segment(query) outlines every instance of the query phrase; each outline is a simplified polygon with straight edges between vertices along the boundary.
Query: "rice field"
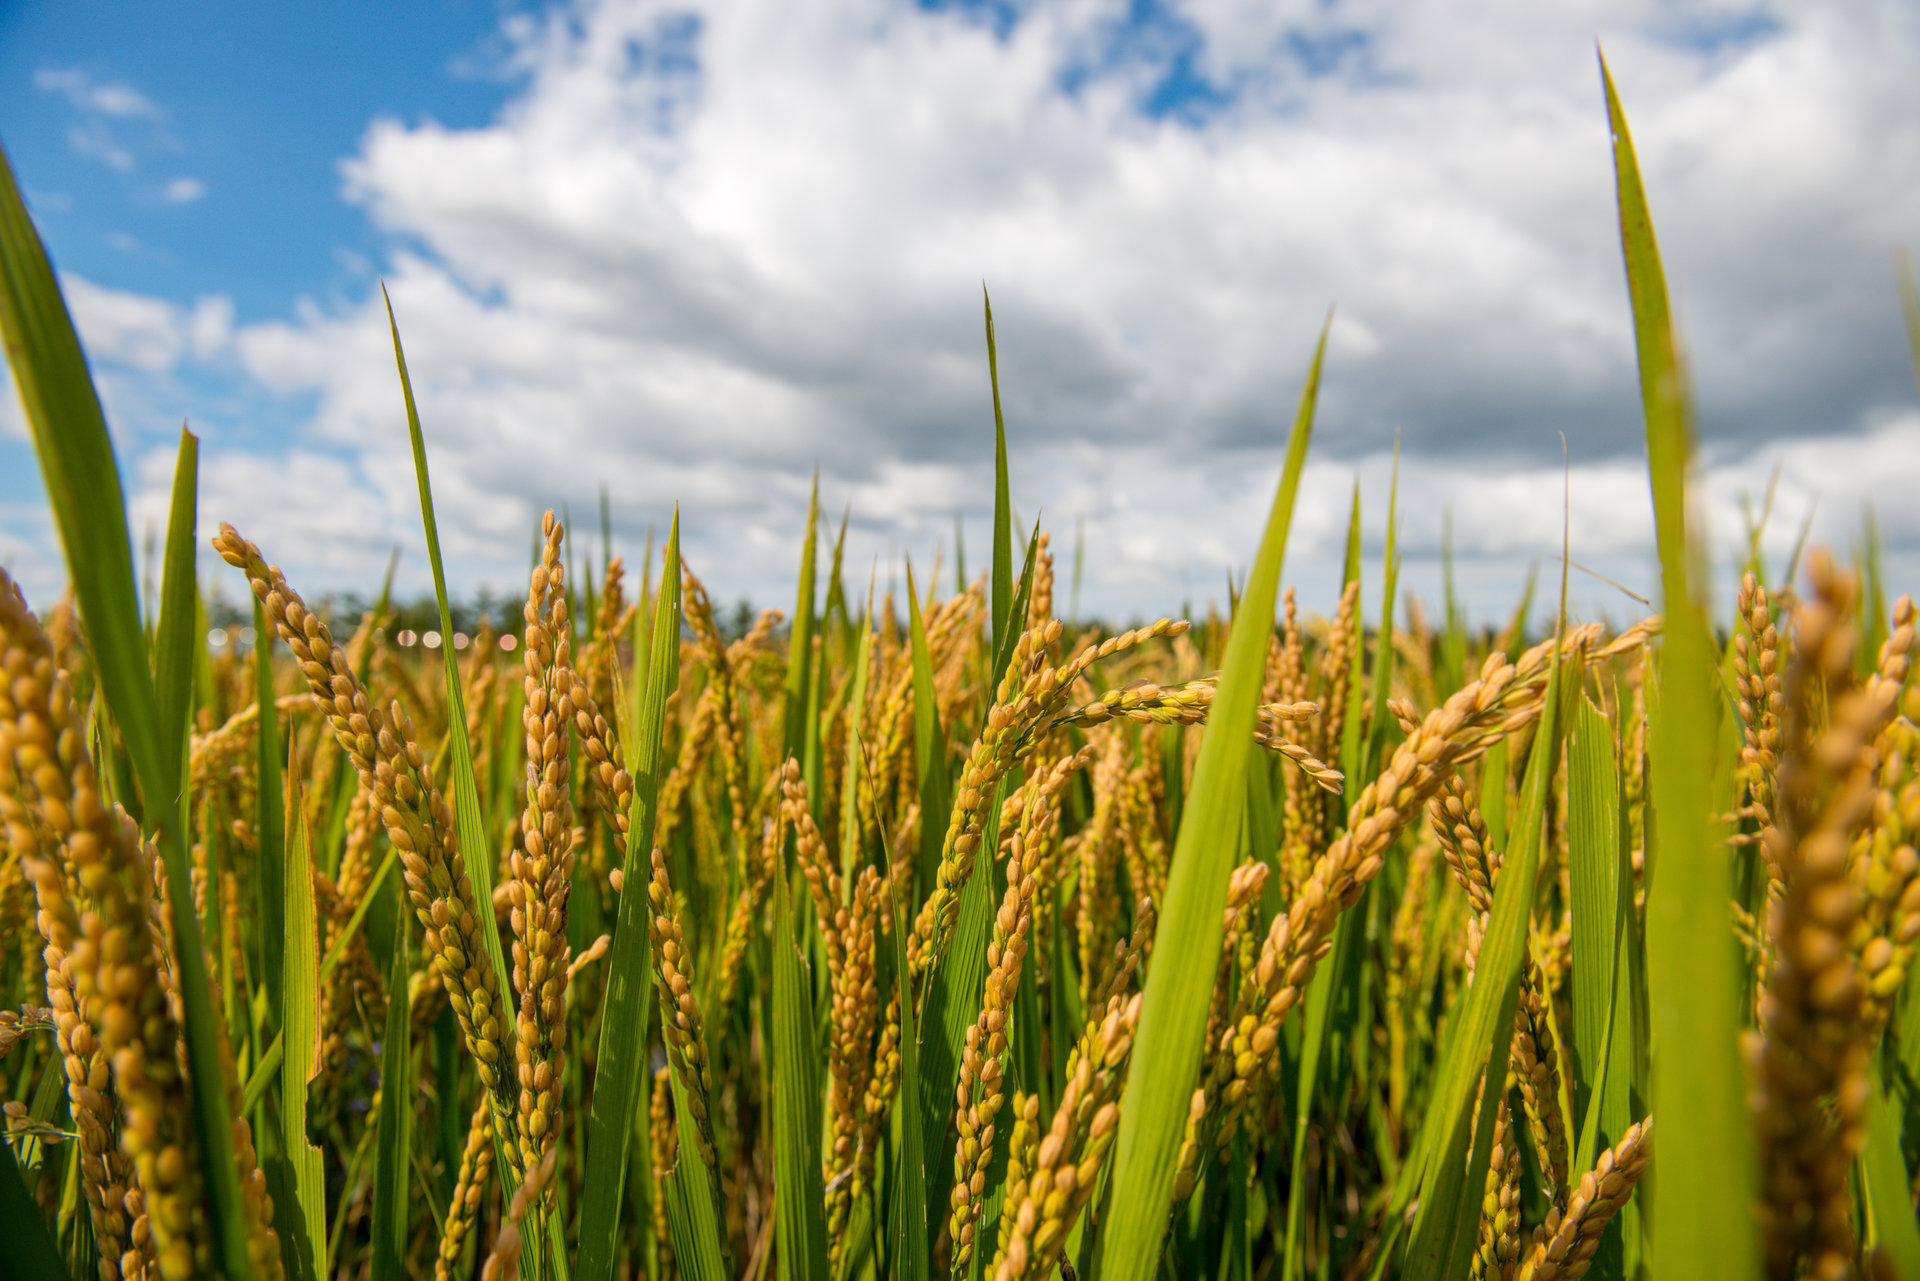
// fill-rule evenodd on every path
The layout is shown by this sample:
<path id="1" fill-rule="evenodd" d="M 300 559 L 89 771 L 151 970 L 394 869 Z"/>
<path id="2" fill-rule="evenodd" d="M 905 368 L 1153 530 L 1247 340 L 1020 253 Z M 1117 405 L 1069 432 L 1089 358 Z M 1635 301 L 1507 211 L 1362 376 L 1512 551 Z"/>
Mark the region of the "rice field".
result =
<path id="1" fill-rule="evenodd" d="M 305 599 L 247 534 L 196 508 L 197 442 L 183 432 L 158 598 L 139 604 L 117 466 L 77 337 L 10 170 L 0 170 L 0 323 L 67 557 L 71 592 L 31 603 L 0 573 L 0 1097 L 0 1277 L 436 1279 L 1239 1278 L 1919 1278 L 1920 1001 L 1909 978 L 1920 933 L 1920 741 L 1914 603 L 1882 581 L 1872 545 L 1852 564 L 1814 548 L 1768 566 L 1754 531 L 1737 600 L 1707 600 L 1687 494 L 1692 427 L 1656 244 L 1625 122 L 1609 86 L 1623 255 L 1639 353 L 1663 608 L 1615 631 L 1566 619 L 1564 582 L 1550 627 L 1466 628 L 1453 601 L 1399 605 L 1391 512 L 1383 584 L 1360 582 L 1357 508 L 1342 593 L 1323 617 L 1284 587 L 1288 527 L 1311 437 L 1324 345 L 1310 357 L 1270 516 L 1226 616 L 1167 618 L 1126 631 L 1065 619 L 1049 531 L 1013 528 L 990 310 L 985 318 L 998 470 L 989 569 L 974 581 L 931 571 L 880 597 L 842 565 L 843 526 L 796 529 L 793 607 L 725 628 L 672 523 L 660 545 L 624 549 L 546 516 L 519 617 L 486 619 L 457 647 L 438 547 L 425 439 L 393 332 L 443 644 L 405 644 L 387 593 L 357 619 Z M 252 631 L 210 627 L 197 550 L 252 605 Z"/>

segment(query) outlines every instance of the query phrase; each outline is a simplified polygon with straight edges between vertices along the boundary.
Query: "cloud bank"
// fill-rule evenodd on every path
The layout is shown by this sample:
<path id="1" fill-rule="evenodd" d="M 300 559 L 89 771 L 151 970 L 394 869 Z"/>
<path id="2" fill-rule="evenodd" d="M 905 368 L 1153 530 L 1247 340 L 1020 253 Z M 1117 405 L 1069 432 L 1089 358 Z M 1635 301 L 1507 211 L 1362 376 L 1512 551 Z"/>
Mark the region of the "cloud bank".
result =
<path id="1" fill-rule="evenodd" d="M 1291 3 L 929 5 L 738 0 L 711 7 L 604 0 L 507 21 L 500 68 L 519 89 L 484 128 L 377 119 L 341 168 L 342 191 L 388 238 L 383 264 L 429 436 L 443 538 L 458 581 L 504 588 L 520 577 L 539 511 L 567 505 L 588 529 L 603 485 L 627 549 L 679 502 L 691 561 L 721 594 L 777 603 L 789 582 L 814 467 L 828 512 L 851 505 L 850 564 L 929 558 L 963 514 L 980 564 L 991 497 L 991 418 L 979 302 L 992 289 L 1018 509 L 1043 515 L 1063 553 L 1084 521 L 1087 608 L 1133 615 L 1208 597 L 1251 555 L 1313 341 L 1335 305 L 1318 430 L 1288 570 L 1312 602 L 1331 597 L 1356 474 L 1376 552 L 1397 439 L 1407 582 L 1431 595 L 1443 511 L 1450 510 L 1463 587 L 1486 614 L 1504 608 L 1527 562 L 1558 553 L 1565 436 L 1574 557 L 1646 591 L 1651 545 L 1631 334 L 1613 218 L 1612 175 L 1593 42 L 1603 40 L 1633 124 L 1694 377 L 1714 535 L 1725 553 L 1742 537 L 1741 500 L 1781 476 L 1767 547 L 1781 559 L 1817 500 L 1820 533 L 1844 546 L 1872 500 L 1897 570 L 1920 570 L 1920 435 L 1892 256 L 1920 226 L 1920 19 L 1905 5 Z M 123 446 L 136 520 L 160 519 L 180 411 L 205 434 L 202 513 L 233 521 L 315 588 L 366 586 L 398 542 L 422 582 L 413 484 L 380 290 L 244 322 L 218 297 L 182 306 L 68 278 Z M 97 114 L 133 114 L 137 92 L 82 79 L 47 85 Z M 15 557 L 30 573 L 47 546 L 14 520 Z M 1632 603 L 1599 591 L 1591 607 L 1628 613 Z"/>

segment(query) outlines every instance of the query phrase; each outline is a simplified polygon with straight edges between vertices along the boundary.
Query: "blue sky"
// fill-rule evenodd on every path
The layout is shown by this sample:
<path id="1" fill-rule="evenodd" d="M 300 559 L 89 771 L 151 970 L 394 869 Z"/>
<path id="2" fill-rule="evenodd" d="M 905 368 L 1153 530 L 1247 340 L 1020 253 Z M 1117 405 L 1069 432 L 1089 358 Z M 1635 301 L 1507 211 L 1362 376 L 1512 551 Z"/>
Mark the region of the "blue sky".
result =
<path id="1" fill-rule="evenodd" d="M 340 200 L 339 166 L 377 115 L 466 127 L 484 124 L 512 92 L 513 81 L 489 54 L 503 13 L 492 0 L 422 0 L 418 4 L 345 3 L 322 6 L 78 1 L 0 7 L 0 117 L 9 123 L 3 140 L 31 196 L 41 228 L 63 269 L 184 303 L 205 292 L 226 294 L 243 316 L 282 315 L 298 295 L 360 290 L 383 245 L 361 214 Z"/>
<path id="2" fill-rule="evenodd" d="M 1920 568 L 1920 433 L 1889 262 L 1920 234 L 1920 19 L 1893 0 L 1832 7 L 1706 0 L 1460 6 L 1436 0 L 1033 0 L 1029 3 L 580 0 L 576 5 L 430 0 L 415 5 L 63 4 L 0 8 L 0 132 L 74 302 L 116 432 L 136 525 L 154 520 L 180 420 L 203 435 L 203 511 L 233 520 L 316 592 L 364 584 L 417 536 L 376 281 L 392 287 L 433 443 L 456 582 L 510 583 L 543 506 L 589 511 L 605 484 L 627 541 L 682 502 L 691 553 L 723 594 L 768 598 L 786 574 L 814 464 L 829 507 L 853 506 L 855 553 L 893 565 L 949 539 L 954 511 L 982 530 L 990 455 L 977 290 L 993 287 L 1014 446 L 1016 502 L 1065 531 L 1085 519 L 1091 605 L 1141 613 L 1212 592 L 1253 543 L 1308 350 L 1329 303 L 1337 303 L 1323 415 L 1293 569 L 1309 599 L 1326 594 L 1356 475 L 1378 543 L 1395 439 L 1402 443 L 1408 581 L 1431 596 L 1442 513 L 1452 510 L 1466 588 L 1494 607 L 1559 540 L 1560 434 L 1575 462 L 1575 547 L 1625 581 L 1646 583 L 1649 547 L 1632 366 L 1593 53 L 1603 39 L 1635 124 L 1695 374 L 1712 514 L 1723 548 L 1739 535 L 1739 499 L 1783 471 L 1773 546 L 1783 554 L 1806 512 L 1842 547 L 1875 501 L 1895 564 Z M 42 593 L 61 576 L 30 456 L 11 405 L 0 411 L 0 560 Z"/>

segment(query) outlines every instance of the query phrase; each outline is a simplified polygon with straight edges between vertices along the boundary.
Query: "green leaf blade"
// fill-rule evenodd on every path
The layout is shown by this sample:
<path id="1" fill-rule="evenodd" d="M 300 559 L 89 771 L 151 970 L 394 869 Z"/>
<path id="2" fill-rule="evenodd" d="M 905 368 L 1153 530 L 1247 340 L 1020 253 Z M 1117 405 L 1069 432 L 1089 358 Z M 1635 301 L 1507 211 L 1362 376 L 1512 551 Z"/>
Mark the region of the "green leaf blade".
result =
<path id="1" fill-rule="evenodd" d="M 293 1260 L 293 1281 L 317 1281 L 326 1274 L 324 1164 L 321 1150 L 308 1141 L 308 1083 L 317 1067 L 319 989 L 315 906 L 312 891 L 311 845 L 298 803 L 294 804 L 295 826 L 288 842 L 283 912 L 286 940 L 282 998 L 284 1051 L 280 1093 L 282 1135 L 291 1174 L 295 1205 L 275 1218 L 292 1224 L 292 1239 L 285 1242 L 283 1252 Z"/>
<path id="2" fill-rule="evenodd" d="M 677 685 L 682 605 L 678 511 L 668 532 L 663 573 L 651 625 L 651 651 L 633 738 L 629 740 L 629 769 L 635 781 L 623 882 L 633 893 L 621 892 L 608 960 L 595 1087 L 589 1114 L 576 1272 L 581 1281 L 608 1281 L 614 1270 L 622 1196 L 647 1054 L 645 1039 L 653 984 L 648 929 L 650 910 L 646 894 L 664 758 L 663 743 L 667 700 Z"/>
<path id="3" fill-rule="evenodd" d="M 802 972 L 802 960 L 795 941 L 787 872 L 776 875 L 773 1016 L 773 1073 L 775 1230 L 779 1276 L 787 1281 L 827 1276 L 827 1240 L 820 1145 L 820 1101 L 813 1035 L 814 1020 L 810 984 Z"/>
<path id="4" fill-rule="evenodd" d="M 1752 1210 L 1758 1178 L 1737 1040 L 1738 977 L 1726 923 L 1732 872 L 1725 847 L 1713 837 L 1711 822 L 1715 746 L 1720 714 L 1715 650 L 1699 595 L 1700 550 L 1688 523 L 1687 492 L 1692 445 L 1691 426 L 1661 260 L 1627 123 L 1603 58 L 1601 70 L 1613 141 L 1622 247 L 1635 327 L 1666 623 L 1659 712 L 1652 725 L 1649 800 L 1658 819 L 1646 913 L 1646 952 L 1651 1020 L 1653 1113 L 1660 1118 L 1660 1167 L 1652 1186 L 1654 1275 L 1751 1278 L 1760 1271 Z"/>
<path id="5" fill-rule="evenodd" d="M 0 335 L 30 429 L 75 594 L 94 656 L 96 674 L 144 795 L 151 800 L 179 795 L 178 771 L 169 774 L 162 742 L 178 730 L 184 752 L 184 728 L 162 725 L 136 593 L 123 490 L 107 427 L 78 337 L 46 252 L 22 201 L 9 159 L 0 150 Z M 148 805 L 167 881 L 193 1105 L 192 1125 L 206 1188 L 217 1260 L 230 1281 L 249 1281 L 253 1274 L 247 1250 L 248 1225 L 231 1144 L 223 1058 L 179 811 L 167 803 Z M 176 610 L 168 625 L 191 624 L 191 611 Z M 169 638 L 164 644 L 184 649 L 191 643 Z"/>
<path id="6" fill-rule="evenodd" d="M 186 787 L 185 766 L 197 658 L 204 658 L 205 647 L 197 643 L 199 607 L 196 574 L 197 466 L 198 440 L 183 427 L 181 435 L 171 496 L 156 644 L 155 683 L 158 702 L 162 777 L 175 781 L 177 795 L 183 795 Z"/>
<path id="7" fill-rule="evenodd" d="M 388 973 L 389 1004 L 383 1036 L 371 1232 L 371 1281 L 405 1281 L 409 1206 L 408 1184 L 412 1158 L 411 1135 L 413 1083 L 408 992 L 409 967 L 405 906 L 403 900 Z M 396 881 L 396 896 L 404 893 Z"/>
<path id="8" fill-rule="evenodd" d="M 1111 1209 L 1102 1244 L 1102 1277 L 1109 1281 L 1146 1281 L 1155 1274 L 1168 1221 L 1167 1208 L 1201 1050 L 1211 986 L 1222 941 L 1221 907 L 1239 839 L 1252 738 L 1289 526 L 1309 441 L 1326 341 L 1324 327 L 1306 380 L 1274 503 L 1231 632 L 1218 690 L 1179 830 L 1156 943 L 1156 955 L 1182 959 L 1149 967 L 1115 1146 Z"/>

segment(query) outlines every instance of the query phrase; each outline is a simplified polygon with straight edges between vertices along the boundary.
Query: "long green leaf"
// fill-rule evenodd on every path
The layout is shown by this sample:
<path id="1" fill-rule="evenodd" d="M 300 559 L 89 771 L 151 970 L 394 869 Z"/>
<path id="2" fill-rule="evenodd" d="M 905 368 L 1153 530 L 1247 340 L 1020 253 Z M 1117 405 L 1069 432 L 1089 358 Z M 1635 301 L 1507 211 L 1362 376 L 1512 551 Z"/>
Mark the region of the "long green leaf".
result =
<path id="1" fill-rule="evenodd" d="M 983 857 L 961 889 L 958 916 L 947 952 L 925 976 L 922 998 L 920 1065 L 923 1135 L 946 1135 L 952 1115 L 966 1035 L 981 1009 L 996 902 L 991 864 Z M 951 1161 L 935 1159 L 928 1165 L 925 1178 L 928 1205 L 947 1205 L 953 1172 Z M 1008 785 L 1003 779 L 994 789 L 986 810 L 981 849 L 989 851 L 998 849 L 1000 808 Z"/>
<path id="2" fill-rule="evenodd" d="M 1356 594 L 1352 636 L 1348 656 L 1346 707 L 1342 709 L 1342 733 L 1338 745 L 1339 767 L 1346 778 L 1355 778 L 1358 771 L 1363 729 L 1360 713 L 1364 691 L 1363 674 L 1365 641 L 1364 601 Z M 1342 585 L 1342 592 L 1361 582 L 1362 562 L 1362 494 L 1358 475 L 1353 482 Z"/>
<path id="3" fill-rule="evenodd" d="M 178 771 L 168 773 L 163 741 L 178 738 L 184 751 L 184 727 L 162 724 L 136 595 L 124 496 L 109 434 L 80 343 L 43 245 L 21 200 L 10 161 L 0 149 L 0 333 L 30 429 L 74 591 L 94 655 L 96 675 L 144 795 L 151 800 L 180 794 Z M 173 805 L 151 804 L 146 817 L 156 833 L 167 882 L 193 1104 L 192 1126 L 203 1172 L 217 1260 L 229 1281 L 249 1281 L 253 1274 L 247 1250 L 247 1224 L 231 1142 L 225 1076 L 181 818 Z M 171 653 L 190 648 L 190 642 L 163 636 L 159 647 Z M 168 626 L 192 625 L 191 611 L 176 611 Z"/>
<path id="4" fill-rule="evenodd" d="M 1375 776 L 1382 746 L 1398 725 L 1385 706 L 1392 692 L 1396 655 L 1392 638 L 1399 565 L 1397 550 L 1397 506 L 1399 467 L 1399 443 L 1396 439 L 1383 558 L 1383 601 L 1375 653 L 1372 683 L 1373 696 L 1368 716 L 1365 754 L 1357 764 L 1358 774 L 1349 775 L 1349 794 L 1355 795 Z"/>
<path id="5" fill-rule="evenodd" d="M 1307 1143 L 1312 1107 L 1336 992 L 1351 972 L 1363 962 L 1364 920 L 1358 910 L 1348 910 L 1336 924 L 1332 963 L 1320 966 L 1309 983 L 1306 997 L 1297 1089 L 1282 1275 L 1289 1281 L 1298 1276 L 1304 1261 L 1301 1232 L 1305 1226 L 1304 1211 L 1309 1182 L 1306 1170 Z"/>
<path id="6" fill-rule="evenodd" d="M 1466 1273 L 1482 1206 L 1479 1194 L 1490 1158 L 1493 1117 L 1503 1090 L 1544 825 L 1547 794 L 1552 790 L 1557 747 L 1560 664 L 1556 663 L 1549 681 L 1544 718 L 1534 740 L 1523 792 L 1523 808 L 1514 846 L 1503 864 L 1472 982 L 1437 1076 L 1421 1139 L 1428 1158 L 1408 1262 L 1408 1276 L 1459 1278 Z M 1463 1177 L 1459 1157 L 1469 1132 L 1475 1137 Z"/>
<path id="7" fill-rule="evenodd" d="M 992 541 L 991 598 L 991 643 L 996 654 L 1006 642 L 1010 628 L 1018 628 L 1021 620 L 1012 618 L 1012 543 L 1010 491 L 1005 428 L 997 376 L 997 351 L 990 299 L 983 284 L 983 304 L 996 435 L 995 448 L 995 502 Z"/>
<path id="8" fill-rule="evenodd" d="M 921 801 L 920 844 L 916 866 L 920 892 L 930 891 L 939 861 L 943 835 L 948 822 L 951 802 L 945 732 L 939 721 L 930 654 L 910 561 L 907 566 L 911 660 L 913 665 L 916 771 Z"/>
<path id="9" fill-rule="evenodd" d="M 821 1126 L 810 985 L 802 972 L 802 960 L 794 935 L 787 871 L 776 876 L 775 931 L 773 947 L 773 1073 L 775 1233 L 779 1277 L 789 1281 L 827 1276 L 827 1236 L 820 1150 Z"/>
<path id="10" fill-rule="evenodd" d="M 1569 870 L 1573 932 L 1573 1025 L 1577 1100 L 1584 1101 L 1601 1069 L 1601 1048 L 1615 995 L 1611 947 L 1615 931 L 1623 834 L 1621 827 L 1623 800 L 1616 763 L 1617 745 L 1611 722 L 1590 700 L 1582 699 L 1569 742 Z M 1625 1079 L 1614 1082 L 1624 1098 Z"/>
<path id="11" fill-rule="evenodd" d="M 493 890 L 493 858 L 486 823 L 479 807 L 479 792 L 466 725 L 463 688 L 452 643 L 441 646 L 447 702 L 449 761 L 457 836 L 463 863 L 478 903 L 490 904 Z M 442 636 L 452 637 L 453 629 L 434 512 L 423 433 L 393 309 L 382 285 L 405 410 L 425 536 Z M 567 1264 L 560 1230 L 547 1211 L 548 1202 L 544 1199 L 529 1207 L 523 1226 L 528 1258 L 546 1258 L 559 1276 L 566 1276 Z M 493 911 L 477 912 L 498 989 L 505 1001 L 513 991 Z M 518 1186 L 518 1173 L 511 1161 L 496 1160 L 496 1172 L 508 1190 Z M 500 1114 L 496 1097 L 495 1134 L 497 1147 L 511 1128 L 513 1118 Z"/>
<path id="12" fill-rule="evenodd" d="M 395 894 L 402 899 L 388 974 L 389 1004 L 383 1038 L 371 1225 L 371 1281 L 404 1281 L 409 1213 L 408 1180 L 412 1163 L 411 1136 L 413 1082 L 408 991 L 409 966 L 404 888 L 396 877 Z"/>
<path id="13" fill-rule="evenodd" d="M 464 696 L 453 645 L 441 646 L 448 703 L 448 731 L 457 833 L 461 851 L 478 903 L 490 902 L 493 888 L 493 860 L 482 819 L 470 745 L 465 726 Z M 443 637 L 453 633 L 422 430 L 395 317 L 383 285 L 397 369 L 401 384 L 435 596 Z M 504 994 L 513 992 L 493 912 L 478 913 L 500 991 Z"/>
<path id="14" fill-rule="evenodd" d="M 307 1114 L 308 1082 L 317 1070 L 319 989 L 315 908 L 312 890 L 311 845 L 298 798 L 297 775 L 289 794 L 289 810 L 293 817 L 287 851 L 283 914 L 285 946 L 281 1027 L 286 1047 L 280 1081 L 281 1129 L 295 1205 L 283 1210 L 276 1205 L 276 1223 L 282 1226 L 283 1252 L 292 1262 L 292 1281 L 317 1281 L 326 1274 L 324 1167 L 322 1152 L 308 1141 Z"/>
<path id="15" fill-rule="evenodd" d="M 1451 507 L 1443 509 L 1442 524 L 1442 551 L 1443 591 L 1445 599 L 1445 631 L 1441 648 L 1441 674 L 1444 689 L 1459 689 L 1465 682 L 1466 619 L 1459 605 L 1456 591 Z"/>
<path id="16" fill-rule="evenodd" d="M 840 864 L 843 878 L 851 879 L 862 855 L 862 825 L 858 807 L 860 790 L 857 784 L 862 769 L 861 752 L 865 729 L 863 718 L 866 703 L 873 645 L 871 587 L 868 604 L 859 624 L 859 639 L 856 647 L 850 695 L 847 705 L 847 730 L 842 775 L 841 849 Z"/>
<path id="17" fill-rule="evenodd" d="M 895 1098 L 893 1120 L 896 1148 L 888 1224 L 890 1276 L 900 1281 L 927 1281 L 931 1274 L 929 1251 L 929 1224 L 918 1046 L 919 1042 L 906 945 L 907 926 L 896 907 L 891 935 L 901 1022 L 901 1075 Z"/>
<path id="18" fill-rule="evenodd" d="M 676 509 L 666 542 L 665 561 L 651 632 L 651 655 L 634 737 L 628 741 L 629 770 L 635 782 L 622 884 L 634 892 L 622 892 L 609 956 L 595 1082 L 588 1122 L 577 1271 L 581 1281 L 605 1281 L 613 1275 L 621 1203 L 647 1051 L 645 1041 L 652 984 L 648 930 L 650 910 L 646 893 L 664 757 L 662 749 L 666 703 L 678 680 L 682 598 L 678 513 Z"/>
<path id="19" fill-rule="evenodd" d="M 1003 643 L 996 649 L 988 688 L 997 689 L 1010 664 L 1020 633 L 1024 630 L 1036 568 L 1040 529 L 1036 522 L 1025 557 L 1022 570 L 1010 609 L 1016 621 L 1006 632 Z"/>
<path id="20" fill-rule="evenodd" d="M 1866 1245 L 1885 1253 L 1900 1281 L 1920 1281 L 1920 1237 L 1909 1196 L 1910 1181 L 1901 1149 L 1899 1119 L 1880 1081 L 1879 1055 L 1872 1059 L 1867 1146 L 1860 1165 L 1871 1232 Z"/>
<path id="21" fill-rule="evenodd" d="M 1672 328 L 1663 269 L 1625 117 L 1603 58 L 1601 71 L 1613 140 L 1622 246 L 1635 326 L 1666 622 L 1659 714 L 1651 727 L 1650 799 L 1655 825 L 1646 916 L 1646 947 L 1653 1052 L 1653 1111 L 1660 1119 L 1660 1169 L 1652 1185 L 1653 1271 L 1659 1277 L 1713 1276 L 1740 1279 L 1757 1275 L 1759 1263 L 1752 1205 L 1757 1184 L 1752 1131 L 1737 1044 L 1738 975 L 1726 925 L 1731 872 L 1725 845 L 1713 837 L 1711 822 L 1714 749 L 1720 712 L 1714 650 L 1699 594 L 1700 551 L 1689 524 L 1686 493 L 1692 446 L 1682 367 Z"/>
<path id="22" fill-rule="evenodd" d="M 183 426 L 172 487 L 163 574 L 155 666 L 163 776 L 175 781 L 175 793 L 184 797 L 186 753 L 197 658 L 205 657 L 206 647 L 196 642 L 204 632 L 198 623 L 199 603 L 196 573 L 197 467 L 197 439 Z"/>
<path id="23" fill-rule="evenodd" d="M 1632 977 L 1641 960 L 1631 938 L 1630 897 L 1621 891 L 1633 883 L 1622 819 L 1625 803 L 1617 762 L 1618 740 L 1611 721 L 1589 700 L 1582 696 L 1570 737 L 1568 759 L 1569 876 L 1573 919 L 1573 994 L 1574 1078 L 1570 1087 L 1580 1127 L 1570 1169 L 1589 1169 L 1601 1145 L 1614 1142 L 1632 1121 Z M 1639 1202 L 1631 1199 L 1607 1226 L 1588 1270 L 1596 1281 L 1611 1281 L 1626 1275 L 1623 1242 L 1638 1238 Z"/>
<path id="24" fill-rule="evenodd" d="M 316 982 L 324 984 L 338 965 L 373 904 L 388 874 L 397 861 L 398 850 L 391 847 L 369 881 L 366 892 L 320 963 Z M 264 1095 L 269 1083 L 282 1066 L 284 1051 L 284 1029 L 267 1047 L 246 1083 L 243 1098 L 242 1113 L 250 1113 Z"/>
<path id="25" fill-rule="evenodd" d="M 68 1270 L 39 1206 L 28 1187 L 11 1146 L 0 1141 L 0 1234 L 4 1235 L 7 1247 L 0 1251 L 0 1279 L 7 1281 L 69 1281 Z"/>
<path id="26" fill-rule="evenodd" d="M 283 967 L 285 958 L 281 940 L 284 933 L 286 813 L 282 790 L 281 750 L 272 671 L 272 657 L 275 633 L 257 598 L 253 602 L 253 618 L 256 640 L 256 697 L 260 708 L 256 732 L 257 803 L 255 815 L 257 851 L 255 879 L 261 986 L 266 997 L 267 1014 L 264 1031 L 271 1036 L 282 1024 Z"/>
<path id="27" fill-rule="evenodd" d="M 1110 1217 L 1102 1245 L 1102 1276 L 1108 1281 L 1145 1281 L 1154 1275 L 1167 1226 L 1167 1207 L 1200 1058 L 1211 988 L 1222 941 L 1221 909 L 1239 840 L 1252 738 L 1289 525 L 1309 442 L 1326 342 L 1324 326 L 1303 390 L 1275 500 L 1232 627 L 1219 686 L 1177 837 L 1155 948 L 1156 957 L 1178 959 L 1149 967 L 1130 1071 L 1122 1099 Z"/>
<path id="28" fill-rule="evenodd" d="M 729 1273 L 720 1242 L 720 1228 L 713 1197 L 708 1188 L 709 1176 L 697 1154 L 699 1137 L 697 1124 L 680 1101 L 676 1088 L 676 1129 L 680 1159 L 664 1180 L 675 1266 L 695 1281 L 727 1281 Z"/>
<path id="29" fill-rule="evenodd" d="M 804 764 L 806 720 L 812 662 L 812 647 L 815 625 L 815 586 L 819 481 L 816 469 L 810 498 L 795 607 L 791 622 L 785 704 L 785 753 Z"/>

